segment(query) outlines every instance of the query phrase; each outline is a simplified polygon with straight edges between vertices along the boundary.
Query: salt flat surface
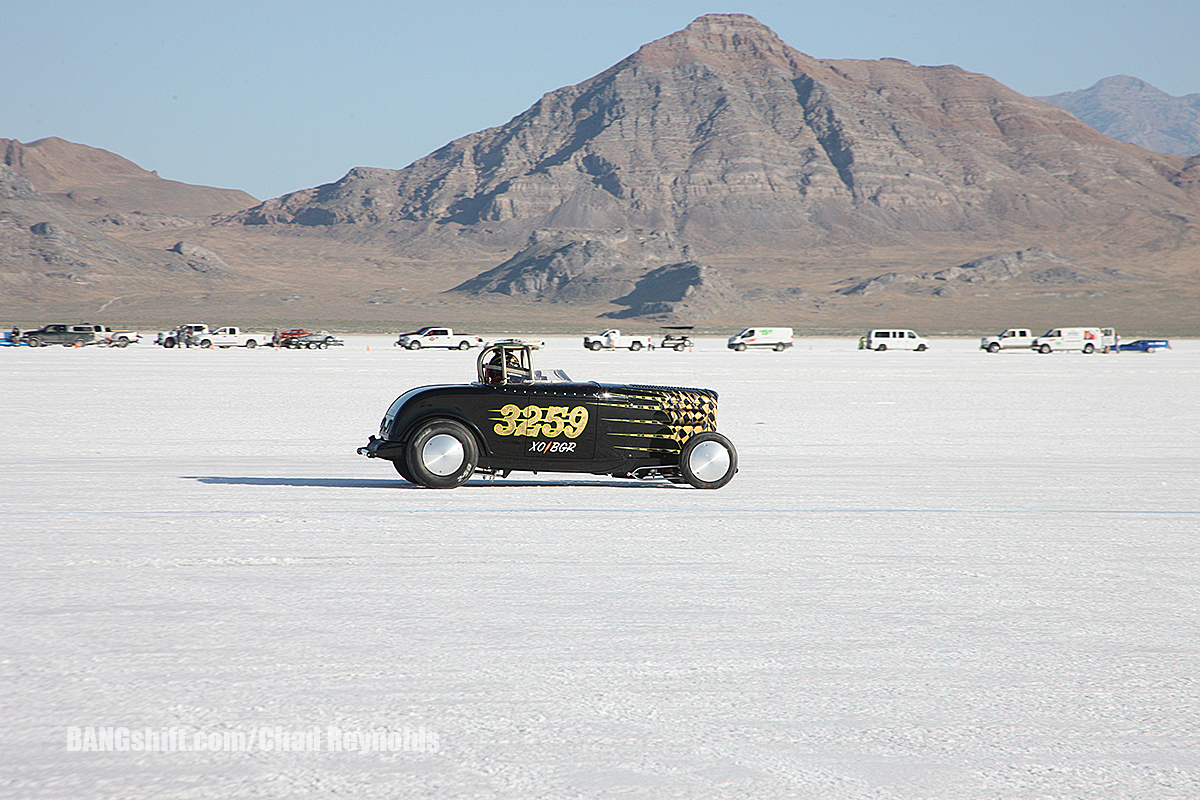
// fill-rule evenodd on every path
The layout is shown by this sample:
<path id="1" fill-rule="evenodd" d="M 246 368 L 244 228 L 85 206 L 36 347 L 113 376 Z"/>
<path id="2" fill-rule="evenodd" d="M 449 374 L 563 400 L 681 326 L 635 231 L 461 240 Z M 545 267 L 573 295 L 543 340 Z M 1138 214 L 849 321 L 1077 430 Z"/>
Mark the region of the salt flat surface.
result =
<path id="1" fill-rule="evenodd" d="M 387 337 L 359 337 L 328 351 L 15 348 L 0 352 L 0 579 L 0 790 L 28 798 L 1139 798 L 1200 798 L 1200 342 L 1153 354 L 982 354 L 974 340 L 936 340 L 928 353 L 858 351 L 854 339 L 800 339 L 790 353 L 724 351 L 721 340 L 701 340 L 693 352 L 586 352 L 576 340 L 550 340 L 537 365 L 563 368 L 575 378 L 708 387 L 721 392 L 719 427 L 738 446 L 741 472 L 721 491 L 593 477 L 523 474 L 443 492 L 410 487 L 384 462 L 355 455 L 394 396 L 416 384 L 471 381 L 475 353 L 398 351 Z M 167 752 L 74 750 L 88 728 L 213 734 L 287 737 L 318 730 L 320 749 Z M 393 752 L 332 750 L 338 732 L 392 735 Z"/>

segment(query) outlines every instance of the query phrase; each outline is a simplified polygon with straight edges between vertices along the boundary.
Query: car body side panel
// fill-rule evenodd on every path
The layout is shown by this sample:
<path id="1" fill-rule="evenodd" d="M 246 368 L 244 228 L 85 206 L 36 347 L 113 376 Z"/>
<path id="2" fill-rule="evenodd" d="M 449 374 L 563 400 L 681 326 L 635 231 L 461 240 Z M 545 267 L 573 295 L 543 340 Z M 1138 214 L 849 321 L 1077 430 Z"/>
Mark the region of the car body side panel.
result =
<path id="1" fill-rule="evenodd" d="M 408 391 L 391 405 L 381 427 L 382 442 L 373 451 L 381 458 L 403 458 L 403 443 L 424 421 L 436 418 L 457 419 L 473 431 L 480 443 L 479 468 L 501 470 L 612 473 L 648 466 L 675 466 L 684 443 L 695 433 L 716 430 L 716 391 L 673 387 L 612 385 L 592 383 L 545 383 L 494 385 L 478 384 L 425 387 Z"/>

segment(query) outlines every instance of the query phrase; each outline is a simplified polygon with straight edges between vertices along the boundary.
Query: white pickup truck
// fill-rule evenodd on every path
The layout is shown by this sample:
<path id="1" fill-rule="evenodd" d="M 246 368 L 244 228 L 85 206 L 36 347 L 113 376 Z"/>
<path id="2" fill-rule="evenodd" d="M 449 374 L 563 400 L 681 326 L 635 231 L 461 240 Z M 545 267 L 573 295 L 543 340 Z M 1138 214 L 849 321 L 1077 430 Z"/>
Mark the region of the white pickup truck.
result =
<path id="1" fill-rule="evenodd" d="M 1029 350 L 1034 340 L 1030 329 L 1014 329 L 1006 329 L 1000 336 L 982 337 L 980 341 L 980 349 L 993 353 L 1009 349 L 1016 349 Z"/>
<path id="2" fill-rule="evenodd" d="M 618 329 L 610 329 L 597 336 L 586 335 L 583 340 L 583 346 L 593 351 L 598 351 L 602 349 L 628 349 L 632 351 L 637 351 L 644 348 L 652 349 L 652 339 L 648 336 L 641 336 L 623 335 Z"/>
<path id="3" fill-rule="evenodd" d="M 207 348 L 221 348 L 240 347 L 253 348 L 263 345 L 269 345 L 272 341 L 272 334 L 251 333 L 234 326 L 226 326 L 213 331 L 195 335 L 195 340 L 200 347 Z"/>
<path id="4" fill-rule="evenodd" d="M 463 334 L 456 334 L 451 328 L 427 326 L 410 333 L 401 334 L 395 345 L 411 350 L 434 347 L 464 350 L 484 345 L 484 341 L 481 337 Z"/>
<path id="5" fill-rule="evenodd" d="M 209 333 L 208 325 L 200 323 L 190 323 L 182 325 L 175 329 L 167 331 L 159 331 L 156 338 L 155 343 L 169 349 L 186 344 L 186 337 L 189 332 L 192 334 L 193 342 L 198 342 L 201 337 Z"/>

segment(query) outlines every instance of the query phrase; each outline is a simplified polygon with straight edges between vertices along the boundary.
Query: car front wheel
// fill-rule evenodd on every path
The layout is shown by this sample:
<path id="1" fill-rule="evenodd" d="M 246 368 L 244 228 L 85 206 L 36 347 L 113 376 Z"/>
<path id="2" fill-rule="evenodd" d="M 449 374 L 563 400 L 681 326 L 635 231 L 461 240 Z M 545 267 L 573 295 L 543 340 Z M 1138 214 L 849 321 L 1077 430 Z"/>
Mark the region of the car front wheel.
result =
<path id="1" fill-rule="evenodd" d="M 406 348 L 413 351 L 421 349 L 421 345 L 419 341 L 409 341 L 409 343 Z"/>
<path id="2" fill-rule="evenodd" d="M 1051 352 L 1051 348 L 1049 344 L 1044 344 L 1040 346 L 1039 351 L 1042 354 L 1047 354 Z"/>
<path id="3" fill-rule="evenodd" d="M 434 420 L 421 425 L 406 447 L 406 466 L 417 484 L 430 488 L 454 488 L 461 485 L 473 474 L 478 458 L 478 451 L 474 437 L 463 425 L 451 420 Z"/>
<path id="4" fill-rule="evenodd" d="M 593 341 L 588 345 L 590 350 L 595 351 L 599 351 L 602 346 L 601 342 L 597 341 Z"/>
<path id="5" fill-rule="evenodd" d="M 721 434 L 714 432 L 703 432 L 690 438 L 682 449 L 680 457 L 680 471 L 684 479 L 695 488 L 706 489 L 716 489 L 726 485 L 737 471 L 737 453 L 731 441 Z"/>
<path id="6" fill-rule="evenodd" d="M 990 353 L 995 353 L 999 351 L 1002 347 L 997 343 L 993 342 L 988 345 L 987 350 Z"/>

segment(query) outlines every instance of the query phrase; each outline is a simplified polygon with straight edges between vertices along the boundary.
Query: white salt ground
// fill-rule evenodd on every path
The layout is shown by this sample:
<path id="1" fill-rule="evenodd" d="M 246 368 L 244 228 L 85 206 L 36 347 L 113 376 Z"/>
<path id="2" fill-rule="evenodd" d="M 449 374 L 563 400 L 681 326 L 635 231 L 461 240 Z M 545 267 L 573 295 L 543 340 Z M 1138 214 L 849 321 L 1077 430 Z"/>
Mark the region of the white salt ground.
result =
<path id="1" fill-rule="evenodd" d="M 858 351 L 854 339 L 799 339 L 793 351 L 732 353 L 712 338 L 690 352 L 588 353 L 574 339 L 551 340 L 538 361 L 582 379 L 710 387 L 721 392 L 719 427 L 739 448 L 741 472 L 721 491 L 585 476 L 521 474 L 441 492 L 406 485 L 385 462 L 356 456 L 392 398 L 415 384 L 471 381 L 475 353 L 396 350 L 390 337 L 349 337 L 346 347 L 324 351 L 14 348 L 0 352 L 0 630 L 0 789 L 11 798 L 442 798 L 1199 798 L 1200 786 L 1200 342 L 1152 354 L 982 354 L 974 340 L 936 340 L 928 353 Z M 356 735 L 388 749 L 361 753 Z"/>

